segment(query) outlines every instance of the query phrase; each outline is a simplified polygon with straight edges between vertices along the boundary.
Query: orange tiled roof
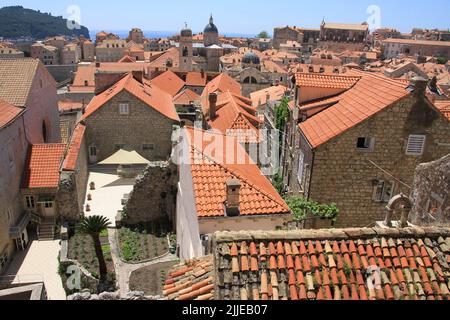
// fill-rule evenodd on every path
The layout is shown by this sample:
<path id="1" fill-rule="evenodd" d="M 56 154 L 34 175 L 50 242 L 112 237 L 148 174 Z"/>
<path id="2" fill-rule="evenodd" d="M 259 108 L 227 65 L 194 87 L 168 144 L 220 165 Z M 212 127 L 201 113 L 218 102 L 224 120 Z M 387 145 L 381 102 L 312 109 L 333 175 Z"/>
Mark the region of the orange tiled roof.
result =
<path id="1" fill-rule="evenodd" d="M 131 73 L 124 77 L 113 86 L 93 98 L 87 108 L 85 113 L 80 120 L 85 120 L 103 106 L 115 96 L 124 90 L 125 90 L 166 117 L 175 121 L 179 121 L 179 118 L 172 101 L 172 97 L 168 94 L 150 82 L 145 80 L 145 83 L 141 83 L 133 78 Z"/>
<path id="2" fill-rule="evenodd" d="M 221 300 L 444 300 L 450 299 L 449 284 L 450 228 L 408 228 L 406 229 L 356 229 L 277 231 L 261 234 L 261 232 L 221 233 L 215 235 L 215 282 L 218 287 L 217 298 Z M 369 288 L 369 282 L 375 284 L 374 289 Z M 373 274 L 376 280 L 372 282 L 369 276 Z M 233 277 L 223 276 L 231 273 Z M 374 268 L 371 274 L 369 267 Z"/>
<path id="3" fill-rule="evenodd" d="M 278 101 L 285 97 L 286 91 L 288 90 L 286 86 L 281 85 L 277 85 L 279 86 L 273 86 L 268 88 L 253 92 L 250 95 L 250 99 L 251 97 L 253 107 L 257 107 L 260 103 L 263 105 L 267 103 L 267 96 L 269 93 L 270 100 L 274 101 Z"/>
<path id="4" fill-rule="evenodd" d="M 15 119 L 22 113 L 24 112 L 24 110 L 20 108 L 14 106 L 0 99 L 0 128 L 1 128 L 8 124 Z"/>
<path id="5" fill-rule="evenodd" d="M 219 75 L 207 84 L 203 92 L 202 96 L 207 96 L 211 93 L 218 92 L 225 92 L 229 91 L 233 93 L 233 94 L 240 95 L 241 93 L 241 87 L 239 83 L 233 79 L 228 75 L 224 73 L 222 73 Z"/>
<path id="6" fill-rule="evenodd" d="M 188 128 L 186 130 L 191 149 L 191 167 L 197 212 L 199 217 L 225 217 L 224 204 L 226 197 L 226 182 L 231 179 L 239 179 L 242 183 L 240 194 L 240 210 L 241 216 L 284 214 L 289 214 L 290 210 L 284 201 L 274 188 L 268 179 L 263 175 L 258 167 L 251 159 L 240 144 L 236 138 L 229 137 L 231 143 L 225 144 L 223 150 L 217 150 L 217 154 L 205 154 L 210 142 L 219 141 L 224 141 L 225 136 L 215 133 L 208 133 L 204 140 L 194 135 L 204 132 Z M 231 151 L 235 155 L 240 155 L 243 159 L 230 159 Z"/>
<path id="7" fill-rule="evenodd" d="M 125 56 L 119 60 L 118 63 L 134 63 L 137 61 L 134 58 L 126 54 L 127 55 L 123 55 Z"/>
<path id="8" fill-rule="evenodd" d="M 206 86 L 207 80 L 206 75 L 205 73 L 197 72 L 189 72 L 186 77 L 186 84 L 189 86 L 197 86 L 202 87 Z"/>
<path id="9" fill-rule="evenodd" d="M 69 100 L 62 100 L 58 102 L 58 106 L 59 110 L 60 113 L 65 112 L 75 111 L 82 110 L 83 108 L 83 103 Z"/>
<path id="10" fill-rule="evenodd" d="M 95 66 L 96 65 L 92 64 L 87 66 L 79 66 L 75 75 L 73 83 L 68 90 L 71 92 L 88 92 L 93 93 L 95 90 Z"/>
<path id="11" fill-rule="evenodd" d="M 258 141 L 260 121 L 257 116 L 257 109 L 252 106 L 252 101 L 244 97 L 229 92 L 225 92 L 218 95 L 218 100 L 216 106 L 216 118 L 208 120 L 209 125 L 213 128 L 225 134 L 229 134 L 236 135 L 244 135 L 239 137 L 240 140 L 253 141 Z M 209 101 L 203 104 L 203 108 L 204 114 L 209 114 Z M 252 133 L 250 134 L 247 132 L 249 129 Z"/>
<path id="12" fill-rule="evenodd" d="M 168 60 L 172 61 L 172 65 L 171 69 L 175 69 L 179 67 L 179 52 L 177 48 L 170 48 L 159 57 L 150 63 L 150 67 L 154 69 L 157 68 L 162 69 L 167 68 L 166 64 Z"/>
<path id="13" fill-rule="evenodd" d="M 200 98 L 200 96 L 196 93 L 189 89 L 186 89 L 184 90 L 174 97 L 173 101 L 175 105 L 189 105 Z"/>
<path id="14" fill-rule="evenodd" d="M 181 79 L 173 72 L 169 70 L 168 70 L 152 80 L 152 84 L 158 87 L 163 90 L 169 94 L 173 97 L 179 93 L 181 89 L 185 86 L 186 83 Z"/>
<path id="15" fill-rule="evenodd" d="M 61 163 L 63 159 L 66 148 L 66 144 L 37 144 L 30 147 L 28 153 L 24 171 L 24 176 L 22 182 L 22 189 L 29 189 L 52 188 L 57 188 L 59 184 L 60 171 Z"/>
<path id="16" fill-rule="evenodd" d="M 316 87 L 321 88 L 344 89 L 346 90 L 351 88 L 361 77 L 355 76 L 344 75 L 324 74 L 300 73 L 295 73 L 295 82 L 297 86 L 302 87 Z"/>
<path id="17" fill-rule="evenodd" d="M 27 101 L 38 66 L 47 72 L 38 59 L 26 58 L 22 59 L 0 59 L 0 98 L 17 107 L 26 107 Z M 54 79 L 50 76 L 49 74 L 49 79 Z"/>
<path id="18" fill-rule="evenodd" d="M 213 260 L 212 256 L 207 256 L 192 261 L 188 261 L 173 268 L 170 272 L 163 289 L 163 295 L 165 300 L 196 300 L 200 301 L 211 300 L 214 298 L 214 273 Z"/>
<path id="19" fill-rule="evenodd" d="M 79 123 L 75 129 L 72 135 L 70 143 L 68 149 L 67 154 L 62 167 L 64 171 L 75 171 L 79 154 L 83 140 L 86 128 L 85 125 Z"/>
<path id="20" fill-rule="evenodd" d="M 437 109 L 439 109 L 444 116 L 448 119 L 450 120 L 450 100 L 438 100 L 434 103 Z"/>
<path id="21" fill-rule="evenodd" d="M 361 75 L 361 79 L 349 90 L 338 96 L 339 101 L 332 106 L 305 121 L 299 125 L 301 130 L 313 148 L 315 148 L 319 146 L 388 107 L 400 99 L 408 95 L 409 93 L 404 82 L 392 79 L 376 74 L 353 71 L 353 74 L 357 74 Z"/>

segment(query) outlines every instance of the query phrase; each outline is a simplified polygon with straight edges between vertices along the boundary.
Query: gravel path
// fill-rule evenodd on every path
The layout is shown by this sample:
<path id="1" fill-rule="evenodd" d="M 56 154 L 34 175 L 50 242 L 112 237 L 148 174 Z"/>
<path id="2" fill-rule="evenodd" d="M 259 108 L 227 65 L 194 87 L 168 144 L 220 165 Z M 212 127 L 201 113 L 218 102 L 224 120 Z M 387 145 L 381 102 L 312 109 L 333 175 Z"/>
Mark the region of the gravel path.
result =
<path id="1" fill-rule="evenodd" d="M 116 277 L 116 281 L 119 288 L 120 297 L 125 299 L 130 291 L 129 286 L 129 280 L 132 272 L 150 266 L 161 263 L 176 261 L 179 259 L 176 256 L 171 254 L 167 255 L 162 258 L 158 259 L 152 261 L 139 264 L 130 264 L 123 262 L 120 258 L 120 254 L 119 245 L 117 239 L 117 229 L 109 229 L 109 240 L 111 248 L 111 253 L 113 261 L 115 267 Z"/>

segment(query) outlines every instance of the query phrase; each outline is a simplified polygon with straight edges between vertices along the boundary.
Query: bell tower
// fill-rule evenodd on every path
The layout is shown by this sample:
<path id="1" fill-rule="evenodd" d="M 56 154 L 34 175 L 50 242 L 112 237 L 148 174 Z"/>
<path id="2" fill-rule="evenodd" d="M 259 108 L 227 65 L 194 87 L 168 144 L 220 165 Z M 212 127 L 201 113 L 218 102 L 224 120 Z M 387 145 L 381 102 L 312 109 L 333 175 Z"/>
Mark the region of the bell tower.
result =
<path id="1" fill-rule="evenodd" d="M 180 71 L 191 72 L 193 63 L 193 35 L 192 30 L 187 27 L 187 24 L 185 24 L 185 28 L 181 30 L 179 46 L 179 65 Z"/>

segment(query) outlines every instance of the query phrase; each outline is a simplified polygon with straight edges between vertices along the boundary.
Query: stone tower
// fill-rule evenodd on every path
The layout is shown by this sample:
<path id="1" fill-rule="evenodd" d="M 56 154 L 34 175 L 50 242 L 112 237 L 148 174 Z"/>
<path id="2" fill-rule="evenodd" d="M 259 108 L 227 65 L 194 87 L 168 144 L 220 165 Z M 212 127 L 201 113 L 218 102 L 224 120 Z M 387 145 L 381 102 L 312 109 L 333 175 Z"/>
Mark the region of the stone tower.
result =
<path id="1" fill-rule="evenodd" d="M 185 28 L 181 30 L 180 42 L 179 45 L 179 67 L 180 71 L 188 72 L 192 71 L 193 59 L 193 35 L 192 30 L 188 28 L 186 23 Z"/>
<path id="2" fill-rule="evenodd" d="M 209 22 L 209 24 L 205 27 L 204 32 L 204 43 L 205 47 L 208 47 L 212 45 L 218 45 L 219 43 L 219 34 L 218 29 L 214 23 L 214 21 L 212 15 L 211 16 Z"/>

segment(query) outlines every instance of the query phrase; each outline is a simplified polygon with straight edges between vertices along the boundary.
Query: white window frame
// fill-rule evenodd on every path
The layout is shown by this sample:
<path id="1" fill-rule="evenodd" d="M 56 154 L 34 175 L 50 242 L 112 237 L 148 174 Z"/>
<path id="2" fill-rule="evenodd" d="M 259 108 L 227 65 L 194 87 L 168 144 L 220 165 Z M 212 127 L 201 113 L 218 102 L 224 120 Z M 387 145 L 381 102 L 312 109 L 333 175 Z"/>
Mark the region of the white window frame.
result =
<path id="1" fill-rule="evenodd" d="M 411 156 L 419 156 L 423 155 L 425 149 L 426 139 L 426 135 L 421 135 L 411 134 L 413 135 L 409 135 L 409 136 L 406 148 L 406 155 Z M 420 153 L 418 150 L 417 152 L 418 146 L 414 145 L 419 143 L 421 143 L 420 149 Z"/>
<path id="2" fill-rule="evenodd" d="M 395 181 L 388 181 L 380 180 L 376 186 L 374 186 L 373 197 L 373 201 L 381 203 L 387 203 L 391 200 L 394 195 L 395 187 Z M 381 192 L 377 191 L 381 190 Z"/>
<path id="3" fill-rule="evenodd" d="M 26 209 L 31 210 L 36 209 L 36 200 L 34 196 L 32 195 L 26 195 L 25 198 L 25 205 Z"/>
<path id="4" fill-rule="evenodd" d="M 130 111 L 129 110 L 129 104 L 127 103 L 120 103 L 119 106 L 119 111 L 120 115 L 129 115 Z"/>
<path id="5" fill-rule="evenodd" d="M 304 152 L 300 150 L 299 155 L 298 166 L 297 179 L 301 187 L 302 186 L 303 186 L 304 175 L 305 171 L 305 156 Z"/>

